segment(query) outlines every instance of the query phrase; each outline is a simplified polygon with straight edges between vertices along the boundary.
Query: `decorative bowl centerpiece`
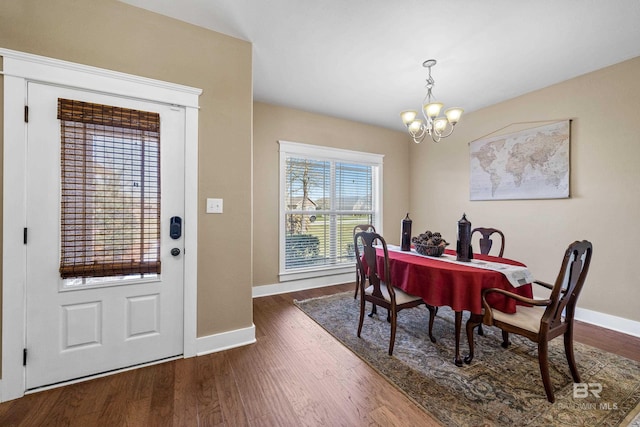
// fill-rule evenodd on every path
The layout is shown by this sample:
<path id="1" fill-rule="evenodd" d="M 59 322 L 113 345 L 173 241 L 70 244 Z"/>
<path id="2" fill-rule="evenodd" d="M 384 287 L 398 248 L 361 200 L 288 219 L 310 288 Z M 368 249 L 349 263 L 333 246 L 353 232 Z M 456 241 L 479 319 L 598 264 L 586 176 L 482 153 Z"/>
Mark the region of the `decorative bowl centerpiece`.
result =
<path id="1" fill-rule="evenodd" d="M 437 257 L 442 256 L 446 247 L 449 243 L 444 240 L 439 232 L 432 232 L 428 230 L 426 232 L 412 238 L 411 240 L 414 245 L 416 252 L 422 255 Z"/>
<path id="2" fill-rule="evenodd" d="M 443 255 L 445 248 L 448 244 L 435 246 L 433 245 L 414 244 L 415 249 L 419 254 L 428 256 L 439 257 Z"/>

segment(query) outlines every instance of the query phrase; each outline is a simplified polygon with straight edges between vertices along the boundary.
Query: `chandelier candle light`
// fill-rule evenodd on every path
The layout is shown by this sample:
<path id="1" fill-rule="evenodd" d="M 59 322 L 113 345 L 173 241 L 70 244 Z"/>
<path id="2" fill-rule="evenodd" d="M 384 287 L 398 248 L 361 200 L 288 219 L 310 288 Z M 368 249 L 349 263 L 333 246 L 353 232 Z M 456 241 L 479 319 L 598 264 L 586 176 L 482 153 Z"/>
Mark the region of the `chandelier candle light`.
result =
<path id="1" fill-rule="evenodd" d="M 432 89 L 435 84 L 434 80 L 431 75 L 431 69 L 438 62 L 434 59 L 428 59 L 422 65 L 428 69 L 428 77 L 426 81 L 427 92 L 423 101 L 422 114 L 425 120 L 420 119 L 416 119 L 418 113 L 414 110 L 410 110 L 401 112 L 401 118 L 413 140 L 416 144 L 422 142 L 427 134 L 429 135 L 434 142 L 438 142 L 443 138 L 450 136 L 453 132 L 455 126 L 459 121 L 464 110 L 460 108 L 450 108 L 444 111 L 445 117 L 438 117 L 444 105 L 433 100 Z"/>

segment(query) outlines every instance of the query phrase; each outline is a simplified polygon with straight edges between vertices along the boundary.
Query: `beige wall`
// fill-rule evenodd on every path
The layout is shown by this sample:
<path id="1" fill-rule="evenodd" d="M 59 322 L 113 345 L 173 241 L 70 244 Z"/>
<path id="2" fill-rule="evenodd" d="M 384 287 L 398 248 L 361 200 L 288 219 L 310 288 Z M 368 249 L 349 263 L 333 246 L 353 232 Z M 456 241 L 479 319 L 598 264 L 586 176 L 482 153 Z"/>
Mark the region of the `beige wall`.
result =
<path id="1" fill-rule="evenodd" d="M 252 103 L 251 44 L 126 5 L 114 0 L 88 1 L 60 0 L 14 0 L 0 3 L 0 47 L 21 51 L 166 81 L 201 88 L 199 126 L 199 211 L 198 314 L 197 325 L 198 337 L 252 326 L 251 273 L 249 257 L 251 241 L 251 140 Z M 225 213 L 221 215 L 204 215 L 205 197 L 223 197 Z"/>
<path id="2" fill-rule="evenodd" d="M 448 240 L 455 242 L 458 220 L 465 211 L 473 226 L 492 226 L 502 229 L 506 235 L 505 256 L 521 260 L 526 263 L 537 278 L 547 281 L 555 280 L 564 250 L 574 240 L 589 239 L 594 245 L 594 254 L 588 279 L 579 302 L 579 307 L 640 322 L 640 271 L 638 267 L 638 247 L 640 235 L 640 101 L 640 57 L 465 115 L 453 136 L 439 144 L 425 143 L 410 146 L 411 189 L 410 196 L 415 228 L 440 230 Z M 512 123 L 571 118 L 571 195 L 570 199 L 502 201 L 469 201 L 469 156 L 468 143 Z M 532 75 L 521 78 L 536 78 Z"/>
<path id="3" fill-rule="evenodd" d="M 404 133 L 373 126 L 267 104 L 254 102 L 254 242 L 253 246 L 254 266 L 254 286 L 274 284 L 278 283 L 279 165 L 279 140 L 332 147 L 379 154 L 383 154 L 383 232 L 388 242 L 399 244 L 400 223 L 407 211 L 409 204 L 408 178 L 409 146 L 407 138 Z"/>

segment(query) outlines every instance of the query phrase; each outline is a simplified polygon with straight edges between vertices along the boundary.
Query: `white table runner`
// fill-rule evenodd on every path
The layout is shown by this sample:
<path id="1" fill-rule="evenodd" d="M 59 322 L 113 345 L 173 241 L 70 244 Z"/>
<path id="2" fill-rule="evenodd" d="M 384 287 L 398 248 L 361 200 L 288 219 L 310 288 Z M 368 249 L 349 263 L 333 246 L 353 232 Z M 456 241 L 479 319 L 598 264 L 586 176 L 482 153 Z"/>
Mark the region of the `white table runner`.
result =
<path id="1" fill-rule="evenodd" d="M 527 267 L 488 261 L 473 259 L 469 262 L 465 262 L 457 261 L 456 256 L 445 254 L 439 257 L 435 257 L 419 254 L 412 248 L 410 252 L 406 251 L 401 251 L 400 246 L 392 245 L 387 245 L 388 250 L 412 255 L 420 257 L 430 258 L 456 264 L 500 272 L 506 277 L 512 286 L 517 287 L 533 282 L 535 280 Z"/>

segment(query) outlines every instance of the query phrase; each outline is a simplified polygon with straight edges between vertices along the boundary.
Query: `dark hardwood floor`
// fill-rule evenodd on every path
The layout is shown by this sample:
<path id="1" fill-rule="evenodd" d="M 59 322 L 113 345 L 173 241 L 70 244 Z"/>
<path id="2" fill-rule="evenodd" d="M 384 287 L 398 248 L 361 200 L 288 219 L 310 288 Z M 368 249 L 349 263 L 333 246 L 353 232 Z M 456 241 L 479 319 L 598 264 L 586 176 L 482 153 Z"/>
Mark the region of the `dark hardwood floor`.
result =
<path id="1" fill-rule="evenodd" d="M 353 289 L 353 283 L 254 299 L 254 319 L 257 342 L 252 345 L 199 357 L 177 360 L 32 394 L 0 405 L 0 426 L 289 426 L 356 426 L 369 425 L 392 426 L 437 426 L 438 423 L 352 353 L 345 348 L 292 304 L 293 299 L 303 299 Z M 575 328 L 575 340 L 640 361 L 640 339 L 578 322 Z"/>

